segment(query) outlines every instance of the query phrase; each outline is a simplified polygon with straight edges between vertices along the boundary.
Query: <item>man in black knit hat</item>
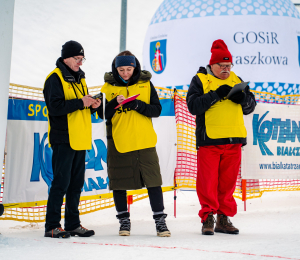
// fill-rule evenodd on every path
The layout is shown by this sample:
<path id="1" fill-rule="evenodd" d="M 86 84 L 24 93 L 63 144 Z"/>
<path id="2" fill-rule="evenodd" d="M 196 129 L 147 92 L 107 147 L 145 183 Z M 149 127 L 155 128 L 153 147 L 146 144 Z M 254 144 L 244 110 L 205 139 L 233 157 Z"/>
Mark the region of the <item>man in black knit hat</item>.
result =
<path id="1" fill-rule="evenodd" d="M 86 229 L 80 223 L 78 207 L 82 188 L 84 183 L 85 163 L 85 158 L 86 150 L 91 150 L 92 138 L 92 134 L 91 113 L 97 112 L 102 115 L 103 107 L 100 99 L 94 99 L 89 95 L 85 79 L 85 73 L 79 68 L 85 60 L 83 47 L 77 41 L 68 41 L 62 47 L 61 56 L 56 63 L 56 67 L 47 77 L 45 83 L 43 92 L 48 112 L 48 125 L 49 123 L 48 139 L 53 151 L 52 161 L 53 173 L 53 179 L 48 198 L 45 229 L 45 237 L 64 238 L 76 235 L 86 237 L 94 235 L 94 231 Z M 61 228 L 60 222 L 61 218 L 61 208 L 63 200 L 66 194 L 65 215 L 65 230 Z"/>

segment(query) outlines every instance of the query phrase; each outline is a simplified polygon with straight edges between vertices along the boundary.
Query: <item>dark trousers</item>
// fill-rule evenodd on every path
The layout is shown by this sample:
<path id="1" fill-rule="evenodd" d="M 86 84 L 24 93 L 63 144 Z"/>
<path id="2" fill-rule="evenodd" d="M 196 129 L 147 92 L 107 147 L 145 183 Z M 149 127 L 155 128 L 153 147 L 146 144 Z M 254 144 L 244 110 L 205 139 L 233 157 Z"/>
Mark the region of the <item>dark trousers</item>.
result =
<path id="1" fill-rule="evenodd" d="M 159 187 L 153 187 L 147 188 L 150 202 L 151 208 L 153 212 L 161 212 L 164 210 L 164 206 L 163 197 L 161 186 L 157 186 Z M 126 190 L 113 190 L 113 194 L 115 205 L 117 212 L 123 212 L 128 210 L 127 207 L 127 194 Z"/>
<path id="2" fill-rule="evenodd" d="M 65 214 L 65 230 L 72 230 L 80 226 L 79 212 L 78 207 L 82 188 L 84 183 L 85 163 L 85 150 L 81 151 L 76 151 L 71 148 L 69 144 L 56 144 L 52 146 L 53 152 L 52 162 L 53 172 L 53 179 L 49 194 L 47 206 L 45 230 L 48 231 L 60 227 L 61 213 L 61 208 L 63 201 L 64 195 L 66 195 Z"/>

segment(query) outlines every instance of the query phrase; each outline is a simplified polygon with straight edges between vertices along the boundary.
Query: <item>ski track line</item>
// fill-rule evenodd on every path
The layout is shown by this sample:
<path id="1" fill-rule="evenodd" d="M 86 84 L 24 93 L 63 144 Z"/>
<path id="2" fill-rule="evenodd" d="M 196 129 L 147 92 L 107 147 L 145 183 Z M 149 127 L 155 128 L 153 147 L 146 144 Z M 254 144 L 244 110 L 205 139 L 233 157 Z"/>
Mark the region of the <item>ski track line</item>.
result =
<path id="1" fill-rule="evenodd" d="M 194 248 L 178 247 L 159 246 L 153 245 L 136 245 L 124 244 L 104 243 L 97 243 L 77 242 L 57 242 L 60 243 L 76 244 L 89 245 L 93 245 L 108 246 L 112 246 L 131 247 L 152 248 L 161 249 L 174 249 L 187 250 L 191 251 L 193 250 L 202 252 L 215 253 L 237 254 L 243 255 L 256 256 L 274 258 L 284 259 L 293 260 L 300 260 L 299 258 L 293 258 L 281 256 L 269 255 L 260 255 L 256 254 L 239 252 L 229 251 L 223 251 L 207 250 Z"/>

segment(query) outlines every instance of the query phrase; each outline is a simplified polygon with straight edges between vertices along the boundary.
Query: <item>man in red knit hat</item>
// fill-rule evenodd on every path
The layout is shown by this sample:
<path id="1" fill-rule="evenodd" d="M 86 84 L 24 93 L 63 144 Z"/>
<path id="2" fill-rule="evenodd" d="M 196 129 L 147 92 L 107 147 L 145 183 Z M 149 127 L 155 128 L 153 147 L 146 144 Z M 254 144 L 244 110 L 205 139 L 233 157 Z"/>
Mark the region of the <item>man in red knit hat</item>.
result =
<path id="1" fill-rule="evenodd" d="M 233 196 L 235 188 L 241 160 L 241 147 L 246 144 L 246 137 L 247 133 L 244 125 L 243 116 L 249 114 L 254 111 L 256 104 L 254 96 L 249 90 L 249 85 L 244 90 L 233 95 L 228 99 L 226 98 L 232 87 L 243 80 L 230 70 L 233 67 L 231 54 L 223 40 L 220 39 L 213 42 L 211 50 L 212 55 L 209 64 L 205 67 L 200 67 L 198 72 L 193 78 L 190 85 L 186 99 L 188 108 L 191 114 L 196 115 L 196 135 L 197 157 L 197 177 L 196 188 L 201 207 L 199 215 L 203 224 L 202 229 L 202 235 L 212 235 L 216 232 L 231 234 L 238 234 L 239 230 L 233 226 L 228 217 L 233 217 L 237 212 L 237 206 Z M 214 227 L 215 220 L 213 214 L 217 214 L 216 226 Z"/>

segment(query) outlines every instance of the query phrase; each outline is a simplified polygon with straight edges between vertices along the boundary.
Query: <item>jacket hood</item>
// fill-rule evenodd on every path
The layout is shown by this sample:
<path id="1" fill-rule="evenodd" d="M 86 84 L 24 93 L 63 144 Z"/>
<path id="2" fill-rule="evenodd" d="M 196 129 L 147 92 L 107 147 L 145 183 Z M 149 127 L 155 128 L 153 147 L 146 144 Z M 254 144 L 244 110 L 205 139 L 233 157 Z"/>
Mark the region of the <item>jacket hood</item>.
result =
<path id="1" fill-rule="evenodd" d="M 207 74 L 207 68 L 201 66 L 200 68 L 199 66 L 199 71 L 198 69 L 197 73 Z"/>
<path id="2" fill-rule="evenodd" d="M 136 68 L 135 68 L 132 76 L 129 80 L 128 86 L 134 85 L 135 84 L 139 81 L 146 81 L 150 80 L 152 76 L 150 72 L 145 70 L 141 70 L 140 64 L 137 58 L 135 58 L 136 60 Z M 116 68 L 115 67 L 114 62 L 112 62 L 112 71 L 110 72 L 105 73 L 104 77 L 104 81 L 112 85 L 117 86 L 127 86 L 127 84 L 122 81 Z"/>
<path id="3" fill-rule="evenodd" d="M 79 67 L 79 71 L 73 73 L 74 75 L 68 70 L 66 66 L 68 66 L 63 63 L 62 57 L 58 58 L 56 62 L 56 66 L 61 70 L 63 77 L 66 82 L 72 82 L 76 83 L 76 80 L 74 76 L 75 74 L 78 79 L 78 83 L 77 81 L 78 84 L 82 78 L 85 78 L 85 73 Z"/>

